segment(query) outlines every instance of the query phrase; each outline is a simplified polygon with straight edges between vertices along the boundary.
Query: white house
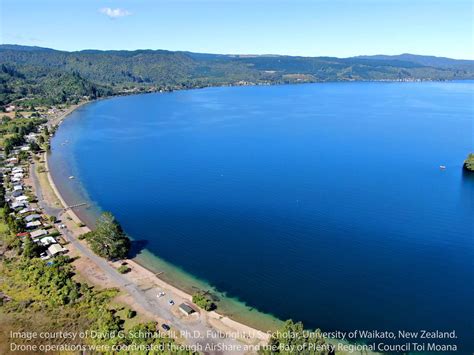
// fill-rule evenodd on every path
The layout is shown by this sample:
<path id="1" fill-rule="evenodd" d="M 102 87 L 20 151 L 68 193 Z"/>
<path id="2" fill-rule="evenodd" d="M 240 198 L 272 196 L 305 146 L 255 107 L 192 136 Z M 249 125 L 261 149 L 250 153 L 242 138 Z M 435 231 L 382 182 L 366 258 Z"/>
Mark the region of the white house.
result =
<path id="1" fill-rule="evenodd" d="M 44 246 L 49 246 L 49 245 L 57 243 L 56 239 L 55 238 L 50 236 L 46 236 L 46 237 L 40 239 L 39 242 Z"/>
<path id="2" fill-rule="evenodd" d="M 39 221 L 34 221 L 30 222 L 26 224 L 26 228 L 31 229 L 31 228 L 35 228 L 40 226 L 43 224 Z"/>
<path id="3" fill-rule="evenodd" d="M 18 201 L 14 201 L 11 205 L 10 207 L 15 210 L 15 209 L 23 207 L 26 207 L 28 205 L 27 202 L 23 201 L 19 202 Z"/>
<path id="4" fill-rule="evenodd" d="M 22 214 L 23 214 L 27 213 L 35 211 L 33 210 L 35 209 L 28 208 L 24 208 L 17 213 Z"/>

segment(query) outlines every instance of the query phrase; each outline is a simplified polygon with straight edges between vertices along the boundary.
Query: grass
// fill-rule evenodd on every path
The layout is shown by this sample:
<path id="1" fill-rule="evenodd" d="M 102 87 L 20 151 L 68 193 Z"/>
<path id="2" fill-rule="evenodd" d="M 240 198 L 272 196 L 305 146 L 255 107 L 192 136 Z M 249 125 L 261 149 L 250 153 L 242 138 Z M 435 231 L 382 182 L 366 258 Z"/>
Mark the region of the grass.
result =
<path id="1" fill-rule="evenodd" d="M 2 221 L 0 221 L 0 234 L 7 234 L 8 230 L 8 226 Z M 4 211 L 0 211 L 0 216 L 3 212 Z"/>

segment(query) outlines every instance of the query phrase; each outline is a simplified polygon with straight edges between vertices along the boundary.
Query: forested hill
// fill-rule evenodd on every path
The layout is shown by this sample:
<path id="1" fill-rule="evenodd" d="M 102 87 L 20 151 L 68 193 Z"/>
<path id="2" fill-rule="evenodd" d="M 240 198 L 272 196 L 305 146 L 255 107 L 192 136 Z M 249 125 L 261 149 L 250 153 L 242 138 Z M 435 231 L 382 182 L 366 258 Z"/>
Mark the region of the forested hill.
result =
<path id="1" fill-rule="evenodd" d="M 385 55 L 363 56 L 356 57 L 354 58 L 359 58 L 377 60 L 400 61 L 411 62 L 419 64 L 424 66 L 428 66 L 442 68 L 455 69 L 459 69 L 474 72 L 474 60 L 462 60 L 447 58 L 445 57 L 427 56 L 408 54 L 402 54 L 400 55 L 395 55 L 391 56 Z"/>
<path id="2" fill-rule="evenodd" d="M 473 61 L 463 61 L 449 60 L 439 64 L 435 62 L 415 60 L 409 56 L 395 57 L 358 57 L 350 58 L 314 57 L 227 55 L 204 54 L 158 50 L 114 51 L 89 50 L 74 52 L 67 52 L 44 48 L 12 45 L 0 45 L 0 105 L 4 105 L 15 100 L 27 98 L 26 102 L 41 101 L 45 103 L 59 103 L 78 99 L 84 96 L 92 98 L 126 92 L 165 90 L 222 85 L 243 85 L 312 82 L 344 81 L 393 80 L 445 80 L 474 79 L 474 68 Z"/>

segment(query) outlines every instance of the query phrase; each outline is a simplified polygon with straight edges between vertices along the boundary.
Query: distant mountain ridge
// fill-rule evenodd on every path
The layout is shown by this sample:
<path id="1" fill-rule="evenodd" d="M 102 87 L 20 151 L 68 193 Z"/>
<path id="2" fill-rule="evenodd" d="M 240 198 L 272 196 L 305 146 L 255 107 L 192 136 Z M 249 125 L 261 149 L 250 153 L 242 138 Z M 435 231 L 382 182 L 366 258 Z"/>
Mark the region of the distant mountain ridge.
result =
<path id="1" fill-rule="evenodd" d="M 406 54 L 398 56 L 363 56 L 348 58 L 324 57 L 310 57 L 275 55 L 229 55 L 160 50 L 136 50 L 132 51 L 118 50 L 87 50 L 72 52 L 63 51 L 46 48 L 15 45 L 0 45 L 0 105 L 25 98 L 54 103 L 76 100 L 85 95 L 92 98 L 126 92 L 169 90 L 210 86 L 233 85 L 250 85 L 342 81 L 397 81 L 474 79 L 474 61 L 461 60 Z"/>
<path id="2" fill-rule="evenodd" d="M 424 66 L 428 66 L 442 68 L 448 68 L 469 69 L 474 70 L 474 60 L 454 59 L 445 57 L 429 56 L 417 55 L 405 53 L 406 54 L 394 55 L 384 55 L 362 56 L 358 56 L 353 58 L 373 59 L 378 60 L 396 60 L 410 62 L 420 64 Z"/>

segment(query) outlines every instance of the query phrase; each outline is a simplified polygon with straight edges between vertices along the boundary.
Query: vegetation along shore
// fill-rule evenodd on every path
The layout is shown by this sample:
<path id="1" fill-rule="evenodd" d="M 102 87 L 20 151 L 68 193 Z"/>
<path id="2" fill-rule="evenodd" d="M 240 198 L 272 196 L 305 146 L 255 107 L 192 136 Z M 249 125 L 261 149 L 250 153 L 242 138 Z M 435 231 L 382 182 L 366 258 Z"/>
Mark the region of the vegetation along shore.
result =
<path id="1" fill-rule="evenodd" d="M 474 172 L 474 153 L 470 153 L 464 162 L 463 167 L 466 171 L 470 172 Z"/>

